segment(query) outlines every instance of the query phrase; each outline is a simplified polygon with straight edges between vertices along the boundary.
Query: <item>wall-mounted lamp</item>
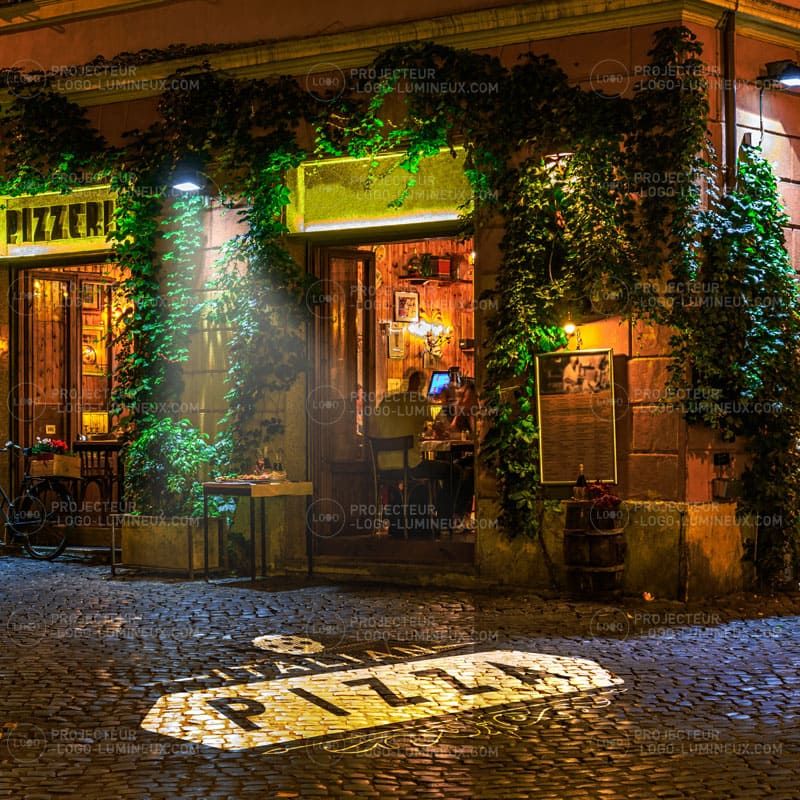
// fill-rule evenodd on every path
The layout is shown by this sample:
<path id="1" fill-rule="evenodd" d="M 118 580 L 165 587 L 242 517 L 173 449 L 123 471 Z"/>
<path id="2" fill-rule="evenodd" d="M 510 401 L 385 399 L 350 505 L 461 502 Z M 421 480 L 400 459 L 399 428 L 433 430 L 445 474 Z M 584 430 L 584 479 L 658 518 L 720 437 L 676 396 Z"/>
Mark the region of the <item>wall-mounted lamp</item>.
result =
<path id="1" fill-rule="evenodd" d="M 765 64 L 766 76 L 759 78 L 759 83 L 777 85 L 784 88 L 796 88 L 800 87 L 800 65 L 793 61 L 789 60 L 772 61 Z"/>
<path id="2" fill-rule="evenodd" d="M 179 162 L 175 169 L 170 181 L 171 189 L 184 194 L 201 192 L 207 195 L 212 184 L 219 192 L 219 188 L 213 179 L 201 169 L 203 165 L 201 161 L 193 155 L 189 155 Z"/>
<path id="3" fill-rule="evenodd" d="M 569 313 L 566 320 L 563 324 L 562 329 L 569 339 L 570 338 L 575 337 L 576 345 L 576 350 L 582 350 L 582 340 L 579 328 L 573 320 L 571 313 Z"/>
<path id="4" fill-rule="evenodd" d="M 409 325 L 408 328 L 409 333 L 424 340 L 427 352 L 434 358 L 441 358 L 443 354 L 443 346 L 452 340 L 452 328 L 447 325 L 436 323 L 421 319 L 417 322 Z"/>
<path id="5" fill-rule="evenodd" d="M 201 180 L 198 172 L 196 175 L 186 176 L 188 175 L 181 175 L 181 177 L 174 180 L 173 184 L 173 188 L 178 191 L 185 193 L 196 192 L 200 191 L 204 184 Z"/>

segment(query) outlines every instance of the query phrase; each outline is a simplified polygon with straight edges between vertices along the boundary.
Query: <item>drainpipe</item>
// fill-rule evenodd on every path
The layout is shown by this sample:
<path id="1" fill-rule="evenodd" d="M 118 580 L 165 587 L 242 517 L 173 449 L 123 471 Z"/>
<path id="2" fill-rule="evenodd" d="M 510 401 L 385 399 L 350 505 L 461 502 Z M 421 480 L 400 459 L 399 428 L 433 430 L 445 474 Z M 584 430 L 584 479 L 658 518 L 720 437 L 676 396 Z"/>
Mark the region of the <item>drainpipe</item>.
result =
<path id="1" fill-rule="evenodd" d="M 725 186 L 729 191 L 733 189 L 736 178 L 737 146 L 736 139 L 736 82 L 735 41 L 735 10 L 724 12 L 718 26 L 721 31 L 721 55 L 723 84 L 724 140 Z"/>
<path id="2" fill-rule="evenodd" d="M 678 595 L 678 599 L 684 603 L 688 603 L 689 595 L 690 569 L 689 562 L 689 552 L 686 529 L 686 522 L 687 512 L 685 508 L 680 510 L 679 515 L 678 558 L 678 572 L 679 578 Z"/>

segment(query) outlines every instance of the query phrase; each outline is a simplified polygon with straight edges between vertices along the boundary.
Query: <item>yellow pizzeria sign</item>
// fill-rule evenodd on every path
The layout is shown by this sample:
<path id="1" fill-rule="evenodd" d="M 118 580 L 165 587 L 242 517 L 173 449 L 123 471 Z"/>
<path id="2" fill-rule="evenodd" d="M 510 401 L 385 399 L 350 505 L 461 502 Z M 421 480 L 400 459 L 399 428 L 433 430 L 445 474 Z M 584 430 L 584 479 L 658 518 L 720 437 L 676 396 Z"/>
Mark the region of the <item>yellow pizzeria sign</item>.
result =
<path id="1" fill-rule="evenodd" d="M 46 194 L 31 196 L 2 198 L 0 209 L 0 256 L 21 257 L 37 255 L 105 250 L 109 248 L 107 238 L 114 225 L 115 201 L 108 188 L 98 187 L 87 189 L 80 189 L 68 194 Z"/>
<path id="2" fill-rule="evenodd" d="M 164 695 L 156 702 L 142 723 L 144 730 L 224 750 L 232 751 L 313 740 L 332 735 L 366 731 L 381 727 L 523 702 L 541 701 L 616 687 L 624 681 L 587 659 L 514 651 L 497 650 L 309 675 Z"/>

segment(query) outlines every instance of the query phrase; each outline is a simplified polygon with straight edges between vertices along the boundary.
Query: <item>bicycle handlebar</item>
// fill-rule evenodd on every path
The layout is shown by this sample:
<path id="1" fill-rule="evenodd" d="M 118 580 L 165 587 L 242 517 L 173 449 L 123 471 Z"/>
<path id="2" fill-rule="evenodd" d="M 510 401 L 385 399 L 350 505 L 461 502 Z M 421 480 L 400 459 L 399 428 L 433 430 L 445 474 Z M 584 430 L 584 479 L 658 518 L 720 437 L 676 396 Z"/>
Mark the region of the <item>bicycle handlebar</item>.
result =
<path id="1" fill-rule="evenodd" d="M 11 449 L 16 449 L 22 451 L 26 449 L 10 440 L 8 440 L 0 450 L 0 453 L 4 453 Z"/>

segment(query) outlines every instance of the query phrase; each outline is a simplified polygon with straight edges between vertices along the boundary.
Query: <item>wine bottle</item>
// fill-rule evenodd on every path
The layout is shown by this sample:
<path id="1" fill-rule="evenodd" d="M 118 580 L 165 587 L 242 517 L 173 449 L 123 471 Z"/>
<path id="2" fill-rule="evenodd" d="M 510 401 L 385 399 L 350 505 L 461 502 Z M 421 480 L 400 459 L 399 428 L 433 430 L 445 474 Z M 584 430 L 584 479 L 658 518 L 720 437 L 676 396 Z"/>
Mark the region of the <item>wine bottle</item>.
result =
<path id="1" fill-rule="evenodd" d="M 584 472 L 584 465 L 579 463 L 579 473 L 573 489 L 573 497 L 578 500 L 585 500 L 588 494 L 587 481 Z"/>

